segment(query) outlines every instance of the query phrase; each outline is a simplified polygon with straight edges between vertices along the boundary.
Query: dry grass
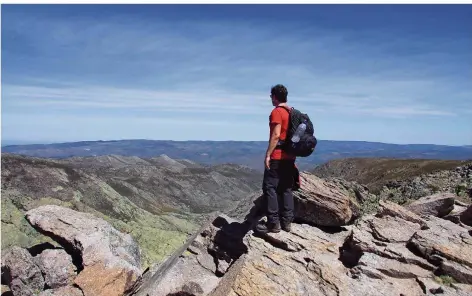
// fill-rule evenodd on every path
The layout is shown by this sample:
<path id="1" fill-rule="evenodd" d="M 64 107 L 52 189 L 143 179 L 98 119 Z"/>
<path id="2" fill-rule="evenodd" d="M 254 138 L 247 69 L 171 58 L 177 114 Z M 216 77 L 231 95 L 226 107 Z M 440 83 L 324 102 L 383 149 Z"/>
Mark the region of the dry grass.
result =
<path id="1" fill-rule="evenodd" d="M 442 170 L 449 170 L 465 164 L 471 161 L 444 160 L 414 159 L 371 158 L 370 158 L 349 158 L 334 160 L 314 169 L 313 173 L 321 177 L 338 177 L 343 178 L 349 181 L 355 181 L 367 186 L 372 193 L 378 193 L 383 186 L 390 181 L 409 179 L 420 175 L 427 174 Z"/>

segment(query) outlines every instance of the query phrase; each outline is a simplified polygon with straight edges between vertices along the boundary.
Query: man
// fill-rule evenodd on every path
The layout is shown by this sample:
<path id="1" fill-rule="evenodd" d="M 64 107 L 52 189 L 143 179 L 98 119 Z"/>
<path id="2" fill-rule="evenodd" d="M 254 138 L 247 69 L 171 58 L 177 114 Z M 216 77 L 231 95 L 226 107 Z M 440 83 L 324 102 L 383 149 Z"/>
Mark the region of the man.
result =
<path id="1" fill-rule="evenodd" d="M 263 183 L 263 192 L 267 207 L 267 223 L 256 225 L 256 231 L 263 233 L 272 232 L 280 232 L 281 228 L 289 233 L 291 223 L 293 219 L 293 211 L 294 205 L 292 191 L 294 167 L 296 157 L 285 152 L 281 149 L 280 145 L 286 138 L 289 127 L 289 112 L 290 108 L 287 104 L 287 98 L 288 92 L 285 86 L 279 84 L 272 87 L 270 96 L 274 107 L 269 117 L 270 137 L 264 163 L 265 169 Z M 279 205 L 279 200 L 284 202 Z"/>

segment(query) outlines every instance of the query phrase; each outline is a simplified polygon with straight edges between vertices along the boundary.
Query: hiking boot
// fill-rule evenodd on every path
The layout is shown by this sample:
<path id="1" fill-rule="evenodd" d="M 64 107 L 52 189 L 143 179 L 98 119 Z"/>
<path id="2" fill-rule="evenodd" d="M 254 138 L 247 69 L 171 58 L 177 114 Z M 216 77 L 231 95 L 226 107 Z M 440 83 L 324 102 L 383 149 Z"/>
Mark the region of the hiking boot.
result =
<path id="1" fill-rule="evenodd" d="M 277 223 L 269 223 L 259 224 L 257 225 L 255 230 L 260 233 L 265 234 L 270 232 L 275 233 L 277 233 L 281 231 L 281 227 L 279 222 L 275 222 Z"/>
<path id="2" fill-rule="evenodd" d="M 282 230 L 287 231 L 285 232 L 290 232 L 291 230 L 291 223 L 289 222 L 287 223 L 282 223 Z"/>

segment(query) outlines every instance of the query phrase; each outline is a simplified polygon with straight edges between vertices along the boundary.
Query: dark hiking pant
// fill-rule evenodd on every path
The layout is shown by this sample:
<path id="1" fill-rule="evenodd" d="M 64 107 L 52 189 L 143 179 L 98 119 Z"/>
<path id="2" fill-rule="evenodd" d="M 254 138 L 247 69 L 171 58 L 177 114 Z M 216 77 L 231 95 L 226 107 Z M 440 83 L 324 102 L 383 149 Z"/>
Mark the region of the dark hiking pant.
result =
<path id="1" fill-rule="evenodd" d="M 275 223 L 280 222 L 287 223 L 292 222 L 293 218 L 294 202 L 292 192 L 294 168 L 294 160 L 270 160 L 270 169 L 265 169 L 263 181 L 263 192 L 265 197 L 267 208 L 267 219 L 269 223 Z"/>

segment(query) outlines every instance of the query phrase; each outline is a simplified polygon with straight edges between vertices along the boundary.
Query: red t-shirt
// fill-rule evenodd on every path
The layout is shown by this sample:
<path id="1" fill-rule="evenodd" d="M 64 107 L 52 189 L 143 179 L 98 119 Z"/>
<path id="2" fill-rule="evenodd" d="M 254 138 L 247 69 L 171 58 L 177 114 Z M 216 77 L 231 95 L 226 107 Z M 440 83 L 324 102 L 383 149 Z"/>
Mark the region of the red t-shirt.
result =
<path id="1" fill-rule="evenodd" d="M 276 124 L 281 124 L 281 131 L 279 140 L 285 140 L 287 132 L 289 125 L 289 114 L 288 110 L 283 107 L 277 107 L 272 110 L 269 119 L 270 135 L 271 135 Z M 286 159 L 295 159 L 295 156 L 285 152 L 278 148 L 275 148 L 270 157 L 270 158 L 275 160 Z"/>

